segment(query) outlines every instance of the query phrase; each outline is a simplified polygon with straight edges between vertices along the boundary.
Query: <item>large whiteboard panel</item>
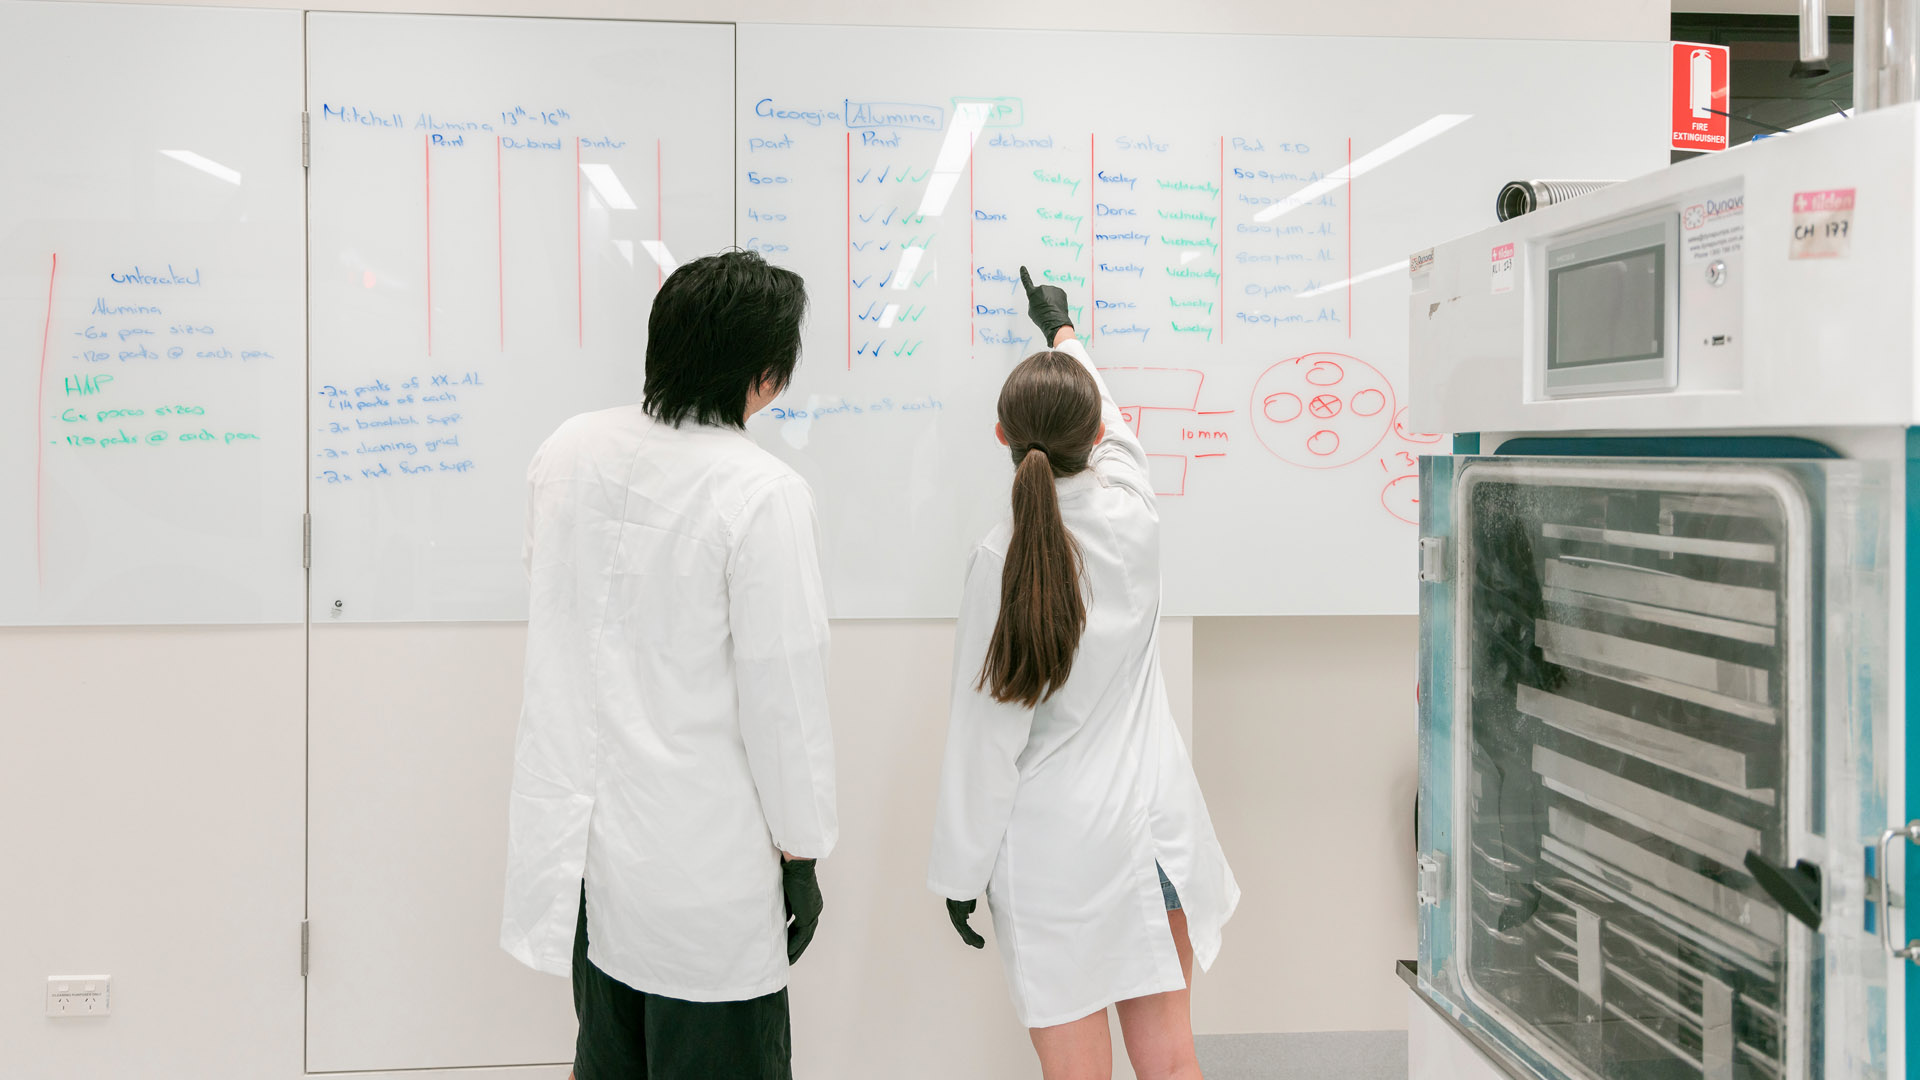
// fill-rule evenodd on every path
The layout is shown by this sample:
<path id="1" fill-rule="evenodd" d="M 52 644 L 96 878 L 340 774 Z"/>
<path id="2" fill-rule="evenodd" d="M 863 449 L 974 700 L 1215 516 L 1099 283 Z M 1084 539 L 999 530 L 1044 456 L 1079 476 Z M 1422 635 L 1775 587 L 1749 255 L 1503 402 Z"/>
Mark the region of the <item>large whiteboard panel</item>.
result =
<path id="1" fill-rule="evenodd" d="M 0 2 L 0 168 L 0 625 L 293 622 L 302 619 L 304 576 L 300 559 L 304 438 L 303 197 L 300 156 L 301 28 L 298 13 L 62 3 Z"/>
<path id="2" fill-rule="evenodd" d="M 313 599 L 317 619 L 457 620 L 525 618 L 525 578 L 521 563 L 527 462 L 541 441 L 571 414 L 639 400 L 650 303 L 667 265 L 727 246 L 732 242 L 732 27 L 711 25 L 313 13 L 309 18 L 308 105 L 311 116 L 312 354 L 310 483 L 313 518 Z"/>
<path id="3" fill-rule="evenodd" d="M 1011 465 L 992 437 L 993 403 L 1006 370 L 1040 346 L 1015 280 L 1021 263 L 1065 286 L 1082 311 L 1079 326 L 1154 459 L 1165 523 L 1165 608 L 1177 614 L 1379 613 L 1415 611 L 1415 458 L 1438 440 L 1404 428 L 1409 253 L 1490 222 L 1498 185 L 1516 177 L 1628 177 L 1663 165 L 1664 48 L 1653 44 L 1109 34 L 743 25 L 740 31 L 739 228 L 740 242 L 804 273 L 814 301 L 797 384 L 752 430 L 810 479 L 819 502 L 836 615 L 951 616 L 969 547 L 1006 511 Z"/>

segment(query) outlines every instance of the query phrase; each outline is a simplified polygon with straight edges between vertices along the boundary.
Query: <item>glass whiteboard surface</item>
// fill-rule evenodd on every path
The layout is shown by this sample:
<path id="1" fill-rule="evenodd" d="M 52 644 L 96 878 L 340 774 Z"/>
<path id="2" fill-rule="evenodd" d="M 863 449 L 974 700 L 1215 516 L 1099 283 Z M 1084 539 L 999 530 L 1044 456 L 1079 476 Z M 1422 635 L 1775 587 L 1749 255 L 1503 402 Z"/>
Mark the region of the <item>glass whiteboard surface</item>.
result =
<path id="1" fill-rule="evenodd" d="M 1491 223 L 1495 193 L 1514 177 L 1624 178 L 1664 166 L 1665 46 L 1635 43 L 1264 37 L 750 25 L 739 28 L 739 243 L 804 274 L 813 300 L 802 365 L 793 389 L 749 428 L 804 475 L 815 491 L 836 616 L 951 617 L 970 548 L 1007 512 L 1012 465 L 992 434 L 995 398 L 1008 369 L 1041 346 L 1016 279 L 1021 265 L 1068 290 L 1082 337 L 1153 458 L 1164 526 L 1164 611 L 1168 615 L 1414 612 L 1418 458 L 1440 439 L 1405 427 L 1410 253 Z"/>
<path id="2" fill-rule="evenodd" d="M 0 417 L 0 625 L 295 623 L 304 617 L 301 548 L 304 351 L 303 187 L 300 159 L 301 29 L 299 13 L 68 3 L 0 2 L 0 126 Z"/>
<path id="3" fill-rule="evenodd" d="M 674 265 L 732 244 L 733 28 L 719 25 L 318 13 L 308 16 L 308 109 L 311 119 L 311 349 L 309 481 L 313 519 L 312 599 L 315 619 L 350 621 L 507 620 L 525 618 L 525 469 L 539 444 L 570 415 L 638 401 L 643 383 L 647 319 L 658 284 Z"/>

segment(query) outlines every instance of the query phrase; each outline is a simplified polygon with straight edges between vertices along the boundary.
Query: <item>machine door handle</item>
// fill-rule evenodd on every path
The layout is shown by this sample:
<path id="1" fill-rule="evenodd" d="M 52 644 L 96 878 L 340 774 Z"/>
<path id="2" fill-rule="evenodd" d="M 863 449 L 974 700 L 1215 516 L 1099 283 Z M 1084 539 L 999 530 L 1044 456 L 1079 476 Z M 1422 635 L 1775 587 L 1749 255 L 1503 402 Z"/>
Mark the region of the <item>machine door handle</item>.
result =
<path id="1" fill-rule="evenodd" d="M 1913 941 L 1904 946 L 1897 946 L 1892 942 L 1891 929 L 1893 901 L 1891 884 L 1893 876 L 1889 859 L 1891 846 L 1896 840 L 1903 839 L 1920 843 L 1920 818 L 1903 827 L 1886 829 L 1879 839 L 1877 855 L 1878 885 L 1878 925 L 1881 942 L 1891 957 L 1920 962 L 1920 941 Z"/>
<path id="2" fill-rule="evenodd" d="M 1788 914 L 1804 923 L 1815 932 L 1819 930 L 1822 919 L 1821 873 L 1817 865 L 1801 860 L 1790 868 L 1776 865 L 1754 851 L 1749 851 L 1744 860 L 1745 867 L 1772 899 Z"/>

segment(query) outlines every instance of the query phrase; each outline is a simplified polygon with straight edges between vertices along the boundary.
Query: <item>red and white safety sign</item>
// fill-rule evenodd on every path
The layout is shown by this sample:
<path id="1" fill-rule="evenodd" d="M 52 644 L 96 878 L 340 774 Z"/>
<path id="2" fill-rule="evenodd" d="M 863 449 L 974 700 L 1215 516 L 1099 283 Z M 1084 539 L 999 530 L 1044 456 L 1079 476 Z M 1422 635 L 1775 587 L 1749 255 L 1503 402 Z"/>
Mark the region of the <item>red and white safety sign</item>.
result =
<path id="1" fill-rule="evenodd" d="M 1729 144 L 1729 49 L 1724 46 L 1674 42 L 1672 46 L 1672 111 L 1671 148 L 1684 151 L 1718 151 L 1727 149 Z"/>

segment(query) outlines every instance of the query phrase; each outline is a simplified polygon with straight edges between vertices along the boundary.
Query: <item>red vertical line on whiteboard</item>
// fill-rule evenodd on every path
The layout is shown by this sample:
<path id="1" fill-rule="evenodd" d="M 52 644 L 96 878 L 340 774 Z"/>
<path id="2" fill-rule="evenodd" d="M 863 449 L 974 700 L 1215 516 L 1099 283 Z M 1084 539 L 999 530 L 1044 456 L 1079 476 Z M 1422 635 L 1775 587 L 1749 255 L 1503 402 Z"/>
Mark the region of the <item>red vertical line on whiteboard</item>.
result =
<path id="1" fill-rule="evenodd" d="M 50 268 L 47 308 L 43 325 L 43 338 L 35 403 L 37 413 L 36 438 L 37 445 L 35 498 L 37 582 L 44 585 L 44 516 L 43 503 L 44 481 L 44 448 L 46 444 L 44 433 L 45 408 L 44 391 L 55 281 L 57 273 L 57 253 L 53 253 Z"/>
<path id="2" fill-rule="evenodd" d="M 1346 177 L 1347 243 L 1347 337 L 1352 338 L 1352 285 L 1353 269 L 1352 252 L 1353 245 L 1352 222 L 1352 178 L 1351 174 L 1352 158 L 1352 141 L 1350 136 L 1347 141 L 1347 173 Z"/>
<path id="3" fill-rule="evenodd" d="M 969 154 L 968 162 L 969 186 L 969 305 L 970 312 L 969 329 L 969 353 L 971 354 L 976 334 L 975 318 L 974 314 L 977 310 L 975 284 L 978 278 L 974 218 L 975 214 L 974 197 L 974 155 Z"/>
<path id="4" fill-rule="evenodd" d="M 1219 264 L 1218 292 L 1220 341 L 1224 342 L 1225 311 L 1224 298 L 1225 273 L 1227 262 L 1227 255 L 1225 247 L 1225 217 L 1224 154 L 1224 134 L 1220 137 L 1219 186 L 1219 233 L 1220 239 L 1218 260 Z"/>
<path id="5" fill-rule="evenodd" d="M 577 291 L 577 317 L 579 346 L 584 348 L 584 284 L 582 228 L 582 207 L 584 180 L 580 167 L 581 137 L 576 137 L 576 167 L 574 174 L 576 189 L 576 269 Z"/>
<path id="6" fill-rule="evenodd" d="M 846 334 L 847 368 L 851 371 L 852 365 L 853 346 L 851 341 L 852 329 L 851 227 L 851 131 L 846 133 L 845 156 L 846 205 L 845 209 L 846 247 L 845 261 L 846 271 Z"/>
<path id="7" fill-rule="evenodd" d="M 501 137 L 496 135 L 496 191 L 498 290 L 499 316 L 500 350 L 504 352 L 504 252 L 503 177 L 501 161 Z"/>
<path id="8" fill-rule="evenodd" d="M 656 139 L 656 238 L 663 258 L 667 251 L 664 241 L 664 207 L 663 170 L 661 140 Z M 664 283 L 664 269 L 660 259 L 656 258 L 656 290 Z"/>
<path id="9" fill-rule="evenodd" d="M 1097 229 L 1095 209 L 1095 183 L 1097 174 L 1095 163 L 1095 133 L 1089 133 L 1089 174 L 1087 180 L 1089 187 L 1089 261 L 1088 287 L 1089 291 L 1089 308 L 1097 307 L 1096 263 Z M 1087 315 L 1089 344 L 1094 340 L 1094 320 L 1091 310 Z M 1044 342 L 1045 347 L 1052 348 L 1053 342 Z"/>
<path id="10" fill-rule="evenodd" d="M 425 213 L 425 227 L 426 335 L 427 355 L 432 354 L 432 310 L 431 210 L 430 134 L 423 133 L 423 165 Z"/>

